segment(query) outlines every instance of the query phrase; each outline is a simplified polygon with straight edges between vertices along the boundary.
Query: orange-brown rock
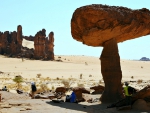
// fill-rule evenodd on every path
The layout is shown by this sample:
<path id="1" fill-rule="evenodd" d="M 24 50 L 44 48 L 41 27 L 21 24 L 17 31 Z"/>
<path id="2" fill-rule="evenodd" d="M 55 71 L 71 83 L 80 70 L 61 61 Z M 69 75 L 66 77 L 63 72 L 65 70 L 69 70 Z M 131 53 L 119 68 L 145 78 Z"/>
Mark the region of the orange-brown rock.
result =
<path id="1" fill-rule="evenodd" d="M 87 93 L 87 89 L 86 92 L 85 92 L 85 88 L 82 88 L 77 87 L 73 88 L 73 90 L 74 94 L 75 92 L 76 98 L 78 102 L 85 101 L 85 100 L 82 95 L 82 93 L 86 93 Z"/>
<path id="2" fill-rule="evenodd" d="M 18 53 L 21 52 L 22 42 L 23 39 L 22 34 L 22 26 L 20 25 L 18 25 L 17 30 L 17 47 L 18 45 L 17 49 Z"/>
<path id="3" fill-rule="evenodd" d="M 23 38 L 29 41 L 34 41 L 34 36 L 30 36 L 32 35 L 28 36 L 23 36 Z"/>
<path id="4" fill-rule="evenodd" d="M 34 49 L 35 47 L 34 53 L 34 57 L 37 59 L 45 58 L 45 39 L 46 33 L 45 35 L 46 30 L 44 29 L 42 29 L 42 31 L 37 32 L 36 36 L 35 34 L 34 43 Z"/>
<path id="5" fill-rule="evenodd" d="M 91 93 L 94 94 L 99 94 L 103 93 L 105 87 L 100 85 L 92 87 L 89 88 L 94 90 L 95 91 Z"/>
<path id="6" fill-rule="evenodd" d="M 122 42 L 126 40 L 137 38 L 142 36 L 150 34 L 150 12 L 149 10 L 145 8 L 136 10 L 129 9 L 124 7 L 110 6 L 98 4 L 94 4 L 96 5 L 89 5 L 81 7 L 76 9 L 72 17 L 71 22 L 71 32 L 74 39 L 83 43 L 84 44 L 91 46 L 103 46 L 104 42 L 111 39 L 112 38 L 116 38 L 117 43 Z"/>
<path id="7" fill-rule="evenodd" d="M 16 55 L 18 53 L 17 50 L 18 46 L 16 45 L 18 44 L 17 37 L 17 32 L 15 31 L 11 33 L 11 44 L 10 42 L 11 53 L 12 55 Z M 21 46 L 22 48 L 22 45 Z"/>
<path id="8" fill-rule="evenodd" d="M 57 93 L 61 92 L 62 93 L 66 93 L 66 88 L 64 87 L 57 87 L 55 91 Z"/>
<path id="9" fill-rule="evenodd" d="M 47 38 L 45 44 L 46 42 L 46 49 L 47 59 L 52 60 L 54 60 L 54 32 L 50 32 L 49 34 L 49 38 Z"/>
<path id="10" fill-rule="evenodd" d="M 121 80 L 122 78 L 122 73 L 120 63 L 120 57 L 118 52 L 118 48 L 116 40 L 114 38 L 110 40 L 105 42 L 103 45 L 104 47 L 102 53 L 100 57 L 101 63 L 101 71 L 105 84 L 105 88 L 100 100 L 103 102 L 111 102 L 121 99 L 123 97 L 122 90 Z"/>

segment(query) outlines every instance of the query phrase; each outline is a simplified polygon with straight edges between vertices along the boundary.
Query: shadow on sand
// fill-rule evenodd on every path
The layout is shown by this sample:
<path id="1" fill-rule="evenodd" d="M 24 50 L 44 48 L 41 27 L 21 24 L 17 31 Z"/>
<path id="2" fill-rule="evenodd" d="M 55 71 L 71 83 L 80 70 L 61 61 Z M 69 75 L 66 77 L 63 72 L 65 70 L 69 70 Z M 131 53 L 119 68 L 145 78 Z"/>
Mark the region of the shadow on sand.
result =
<path id="1" fill-rule="evenodd" d="M 106 108 L 108 104 L 107 105 L 105 104 L 99 104 L 97 103 L 96 105 L 92 105 L 88 103 L 88 105 L 85 105 L 78 103 L 79 104 L 75 103 L 71 103 L 65 102 L 55 103 L 52 101 L 48 101 L 45 103 L 52 105 L 52 106 L 56 106 L 62 108 L 68 109 L 72 111 L 72 110 L 78 112 L 83 112 L 92 113 L 96 113 L 100 112 L 103 113 L 102 110 L 103 112 Z"/>

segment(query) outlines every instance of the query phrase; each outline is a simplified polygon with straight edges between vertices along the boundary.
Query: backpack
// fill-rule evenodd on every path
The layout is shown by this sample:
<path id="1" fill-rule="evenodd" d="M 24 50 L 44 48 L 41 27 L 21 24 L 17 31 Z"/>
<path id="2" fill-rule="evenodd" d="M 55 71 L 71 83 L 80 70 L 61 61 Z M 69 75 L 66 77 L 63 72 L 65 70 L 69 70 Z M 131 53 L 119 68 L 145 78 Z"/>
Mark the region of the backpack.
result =
<path id="1" fill-rule="evenodd" d="M 135 93 L 136 93 L 136 91 L 133 87 L 129 86 L 128 87 L 128 91 L 129 95 L 131 95 Z"/>

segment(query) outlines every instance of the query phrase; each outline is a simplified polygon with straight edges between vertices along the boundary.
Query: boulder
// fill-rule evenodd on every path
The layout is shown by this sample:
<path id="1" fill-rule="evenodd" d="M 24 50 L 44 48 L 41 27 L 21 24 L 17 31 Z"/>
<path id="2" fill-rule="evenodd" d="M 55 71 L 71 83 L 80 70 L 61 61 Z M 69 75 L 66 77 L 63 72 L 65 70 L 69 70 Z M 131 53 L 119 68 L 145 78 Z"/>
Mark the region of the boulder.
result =
<path id="1" fill-rule="evenodd" d="M 57 93 L 61 92 L 62 93 L 66 93 L 66 88 L 64 87 L 57 87 L 55 91 Z"/>
<path id="2" fill-rule="evenodd" d="M 100 85 L 92 87 L 89 88 L 94 90 L 95 91 L 91 93 L 94 94 L 102 94 L 104 90 L 105 87 Z"/>
<path id="3" fill-rule="evenodd" d="M 132 107 L 134 110 L 143 111 L 150 111 L 150 106 L 149 108 L 145 100 L 141 99 L 137 99 L 139 100 L 136 100 L 132 106 Z"/>

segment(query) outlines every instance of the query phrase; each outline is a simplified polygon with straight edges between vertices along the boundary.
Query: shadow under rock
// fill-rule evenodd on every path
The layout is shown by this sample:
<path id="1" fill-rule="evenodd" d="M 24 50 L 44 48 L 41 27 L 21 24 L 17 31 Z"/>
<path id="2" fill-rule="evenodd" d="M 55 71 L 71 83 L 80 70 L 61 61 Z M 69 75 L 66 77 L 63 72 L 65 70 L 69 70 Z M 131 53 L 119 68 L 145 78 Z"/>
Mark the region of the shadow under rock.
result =
<path id="1" fill-rule="evenodd" d="M 72 110 L 81 111 L 89 113 L 99 113 L 95 111 L 101 111 L 105 110 L 108 105 L 109 104 L 99 104 L 97 103 L 96 105 L 92 105 L 88 103 L 86 104 L 88 105 L 84 105 L 79 103 L 73 103 L 65 102 L 55 103 L 52 101 L 48 101 L 45 103 L 52 105 L 53 106 L 57 106 L 63 108 L 69 109 Z M 103 113 L 102 111 L 101 113 Z"/>

